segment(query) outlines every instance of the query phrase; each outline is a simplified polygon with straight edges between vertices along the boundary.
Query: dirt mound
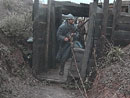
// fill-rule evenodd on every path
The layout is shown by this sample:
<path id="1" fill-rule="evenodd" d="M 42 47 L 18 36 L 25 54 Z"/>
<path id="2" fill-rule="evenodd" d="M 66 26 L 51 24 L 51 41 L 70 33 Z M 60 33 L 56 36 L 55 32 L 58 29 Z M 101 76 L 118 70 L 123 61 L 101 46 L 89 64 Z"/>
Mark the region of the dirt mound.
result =
<path id="1" fill-rule="evenodd" d="M 94 83 L 92 90 L 89 92 L 91 92 L 90 96 L 92 94 L 94 95 L 90 97 L 93 98 L 130 98 L 130 45 L 128 45 L 128 46 L 123 49 L 122 48 L 123 52 L 122 56 L 117 56 L 118 60 L 117 58 L 116 61 L 110 62 L 112 63 L 107 64 L 105 68 L 101 69 L 98 70 L 97 76 Z"/>
<path id="2" fill-rule="evenodd" d="M 23 50 L 27 48 L 25 44 L 26 44 L 26 38 L 29 36 L 22 36 L 27 34 L 31 32 L 30 31 L 29 27 L 32 27 L 31 20 L 31 18 L 23 17 L 28 14 L 26 13 L 31 13 L 32 9 L 32 0 L 0 0 L 0 98 L 15 98 L 14 93 L 17 92 L 18 94 L 18 88 L 15 87 L 19 87 L 20 83 L 22 85 L 23 80 L 27 79 L 30 77 L 32 77 L 30 72 L 29 73 L 28 64 L 24 61 L 23 54 Z M 11 34 L 12 36 L 9 35 Z M 32 79 L 34 78 L 30 78 Z M 15 86 L 13 85 L 17 85 Z M 16 98 L 18 98 L 17 96 Z"/>
<path id="3" fill-rule="evenodd" d="M 19 48 L 19 50 L 12 50 L 15 51 L 22 51 L 20 52 L 24 53 L 24 58 L 26 54 L 27 57 L 28 51 L 27 53 L 28 49 L 27 39 L 32 36 L 32 25 L 33 23 L 31 18 L 32 12 L 32 0 L 0 0 L 0 29 L 3 31 L 4 35 L 5 36 L 1 35 L 4 37 L 1 37 L 0 42 L 4 44 L 3 45 L 7 46 L 10 41 L 11 41 L 10 49 L 17 48 Z M 18 56 L 21 54 L 16 54 L 18 53 L 12 55 L 18 55 Z M 9 42 L 6 41 L 9 40 Z"/>
<path id="4" fill-rule="evenodd" d="M 0 83 L 1 81 L 0 86 L 0 94 L 4 94 L 2 93 L 6 92 L 10 93 L 8 92 L 10 91 L 7 85 L 8 84 L 9 86 L 11 78 L 11 77 L 15 77 L 20 76 L 21 79 L 25 77 L 26 75 L 24 74 L 25 70 L 24 71 L 25 63 L 23 57 L 23 55 L 19 48 L 16 47 L 12 45 L 11 41 L 7 39 L 7 38 L 1 30 L 0 32 Z M 3 98 L 2 96 L 1 98 Z"/>

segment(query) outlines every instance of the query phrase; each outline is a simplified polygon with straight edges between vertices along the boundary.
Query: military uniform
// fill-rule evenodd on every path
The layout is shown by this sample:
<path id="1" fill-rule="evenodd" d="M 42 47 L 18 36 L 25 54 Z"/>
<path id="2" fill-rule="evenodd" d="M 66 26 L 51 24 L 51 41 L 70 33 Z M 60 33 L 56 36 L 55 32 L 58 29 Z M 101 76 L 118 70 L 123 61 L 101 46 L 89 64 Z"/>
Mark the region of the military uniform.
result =
<path id="1" fill-rule="evenodd" d="M 59 50 L 57 54 L 57 58 L 56 56 L 57 60 L 59 60 L 61 64 L 60 67 L 61 65 L 60 71 L 63 72 L 64 72 L 64 67 L 65 63 L 67 60 L 71 55 L 70 56 L 71 52 L 71 46 L 69 41 L 65 42 L 67 41 L 64 41 L 64 38 L 69 36 L 70 35 L 72 34 L 70 33 L 76 33 L 75 37 L 74 38 L 75 41 L 78 35 L 78 34 L 79 33 L 75 32 L 77 28 L 78 27 L 74 24 L 71 24 L 67 23 L 67 21 L 63 23 L 62 24 L 58 29 L 57 34 L 57 39 L 59 43 Z"/>

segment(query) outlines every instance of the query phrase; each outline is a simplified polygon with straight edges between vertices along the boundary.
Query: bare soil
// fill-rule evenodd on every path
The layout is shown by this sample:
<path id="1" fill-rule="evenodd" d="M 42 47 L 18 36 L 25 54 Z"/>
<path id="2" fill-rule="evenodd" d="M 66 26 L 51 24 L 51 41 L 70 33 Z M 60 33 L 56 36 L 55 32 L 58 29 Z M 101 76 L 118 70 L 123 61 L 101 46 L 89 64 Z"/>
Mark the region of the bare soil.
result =
<path id="1" fill-rule="evenodd" d="M 2 86 L 6 86 L 7 89 L 2 93 L 3 97 L 1 98 L 81 98 L 83 97 L 78 96 L 79 91 L 78 93 L 75 89 L 75 91 L 67 89 L 63 89 L 62 86 L 62 85 L 49 84 L 45 82 L 40 82 L 36 80 L 32 77 L 28 77 L 28 79 L 24 80 L 22 80 L 17 77 L 12 77 L 14 78 L 10 78 L 9 82 Z M 76 94 L 77 94 L 78 94 L 77 96 Z"/>
<path id="2" fill-rule="evenodd" d="M 130 98 L 130 45 L 126 46 L 126 47 L 122 49 L 124 53 L 122 54 L 124 55 L 120 56 L 120 61 L 119 59 L 116 61 L 110 63 L 104 66 L 106 66 L 106 67 L 102 69 L 98 69 L 97 74 L 97 76 L 94 83 L 92 88 L 89 93 L 90 97 L 91 98 Z M 117 58 L 119 58 L 118 56 Z"/>

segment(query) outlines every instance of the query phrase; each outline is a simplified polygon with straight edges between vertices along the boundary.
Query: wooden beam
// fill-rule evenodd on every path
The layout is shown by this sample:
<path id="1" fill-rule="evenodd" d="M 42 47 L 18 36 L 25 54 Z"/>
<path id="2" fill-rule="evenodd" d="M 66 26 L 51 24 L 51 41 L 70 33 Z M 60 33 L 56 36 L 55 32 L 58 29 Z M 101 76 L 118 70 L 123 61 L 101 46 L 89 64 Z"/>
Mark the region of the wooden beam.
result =
<path id="1" fill-rule="evenodd" d="M 55 17 L 56 19 L 55 12 L 55 6 L 53 6 L 52 11 L 53 23 L 52 30 L 53 30 L 52 34 L 53 32 L 52 36 L 53 46 L 52 45 L 53 51 L 52 49 L 53 62 L 53 67 L 56 67 L 56 21 Z"/>
<path id="2" fill-rule="evenodd" d="M 86 42 L 85 52 L 83 58 L 81 70 L 81 75 L 83 79 L 84 79 L 86 75 L 86 71 L 89 65 L 88 64 L 88 60 L 89 62 L 91 51 L 92 53 L 93 39 L 94 27 L 94 23 L 96 15 L 97 7 L 97 3 L 95 2 L 91 4 L 90 5 L 90 14 L 89 23 L 88 34 Z"/>
<path id="3" fill-rule="evenodd" d="M 130 5 L 128 5 L 128 14 L 130 14 Z"/>
<path id="4" fill-rule="evenodd" d="M 130 24 L 120 23 L 118 23 L 116 27 L 117 30 L 121 30 L 130 31 Z"/>
<path id="5" fill-rule="evenodd" d="M 33 6 L 32 19 L 34 21 L 36 16 L 38 15 L 39 5 L 39 0 L 35 0 Z"/>
<path id="6" fill-rule="evenodd" d="M 130 15 L 126 14 L 128 15 L 123 15 L 125 14 L 121 15 L 120 16 L 117 22 L 117 23 L 130 24 Z"/>
<path id="7" fill-rule="evenodd" d="M 48 9 L 47 22 L 47 29 L 46 40 L 45 53 L 45 67 L 47 71 L 48 67 L 48 62 L 49 48 L 49 44 L 50 30 L 50 26 L 51 22 L 50 24 L 51 20 L 51 8 L 52 0 L 48 0 Z"/>
<path id="8" fill-rule="evenodd" d="M 51 16 L 51 28 L 50 32 L 51 36 L 50 34 L 51 38 L 50 47 L 51 49 L 50 54 L 52 54 L 48 56 L 52 56 L 50 58 L 52 59 L 49 59 L 50 64 L 49 62 L 50 69 L 51 68 L 55 68 L 56 66 L 56 30 L 55 17 L 56 19 L 55 14 L 56 14 L 55 11 L 55 6 L 53 1 L 52 5 Z"/>
<path id="9" fill-rule="evenodd" d="M 55 6 L 56 8 L 61 7 L 62 11 L 62 14 L 66 14 L 70 13 L 74 15 L 74 16 L 83 17 L 89 17 L 89 4 L 78 4 L 70 2 L 66 1 L 68 2 L 64 1 L 60 2 L 61 1 L 53 1 L 55 2 Z"/>
<path id="10" fill-rule="evenodd" d="M 96 1 L 97 5 L 99 0 L 94 0 L 95 3 Z"/>
<path id="11" fill-rule="evenodd" d="M 101 33 L 102 35 L 106 35 L 106 30 L 107 26 L 108 16 L 109 4 L 109 0 L 104 0 L 103 15 L 102 28 Z"/>
<path id="12" fill-rule="evenodd" d="M 115 30 L 113 37 L 114 35 L 114 41 L 115 43 L 124 44 L 129 44 L 130 42 L 130 31 L 117 30 L 116 32 Z"/>
<path id="13" fill-rule="evenodd" d="M 118 19 L 120 15 L 122 3 L 122 0 L 116 0 L 115 4 L 114 2 L 113 13 L 113 20 L 112 33 L 111 40 L 113 40 L 113 36 L 115 31 L 115 29 Z"/>
<path id="14" fill-rule="evenodd" d="M 41 74 L 39 73 L 47 71 L 45 69 L 45 65 L 44 67 L 45 63 L 45 60 L 44 62 L 45 58 L 45 43 L 44 45 L 45 41 L 45 37 L 47 25 L 47 18 L 46 20 L 47 14 L 46 16 L 47 12 L 47 9 L 45 8 L 43 9 L 44 13 L 44 14 L 37 17 L 34 22 L 33 25 L 33 67 L 32 65 L 33 76 L 34 74 L 36 78 L 36 75 Z"/>

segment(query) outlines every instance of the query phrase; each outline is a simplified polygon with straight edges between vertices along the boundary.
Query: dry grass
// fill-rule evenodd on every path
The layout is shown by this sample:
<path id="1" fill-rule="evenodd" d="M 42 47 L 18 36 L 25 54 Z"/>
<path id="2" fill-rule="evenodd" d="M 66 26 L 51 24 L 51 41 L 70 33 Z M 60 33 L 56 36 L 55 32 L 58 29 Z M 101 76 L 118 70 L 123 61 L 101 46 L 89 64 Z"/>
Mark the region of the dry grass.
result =
<path id="1" fill-rule="evenodd" d="M 21 0 L 0 0 L 1 11 L 0 16 L 0 28 L 4 31 L 7 36 L 11 36 L 16 37 L 21 36 L 22 38 L 22 36 L 26 37 L 32 35 L 31 33 L 32 31 L 32 15 L 31 17 L 32 13 L 32 3 L 31 5 L 32 1 L 30 0 L 25 0 L 27 1 Z"/>
<path id="2" fill-rule="evenodd" d="M 96 61 L 97 69 L 97 75 L 95 81 L 91 90 L 90 91 L 90 98 L 130 98 L 130 66 L 130 45 L 125 48 L 126 49 L 122 49 L 119 47 L 114 47 L 114 46 L 109 44 L 109 49 L 105 49 L 107 50 L 106 52 L 107 54 L 97 61 L 95 60 Z"/>
<path id="3" fill-rule="evenodd" d="M 22 1 L 24 0 L 0 0 L 0 1 L 2 4 L 2 5 L 4 8 L 5 9 L 11 12 L 15 12 L 20 13 L 26 12 L 30 10 L 32 5 L 32 1 L 30 0 Z"/>
<path id="4" fill-rule="evenodd" d="M 1 21 L 0 28 L 4 31 L 7 36 L 11 36 L 15 37 L 20 36 L 28 36 L 31 31 L 32 31 L 32 27 L 31 14 L 26 13 L 22 15 L 19 15 L 14 13 L 8 16 L 4 19 Z"/>

